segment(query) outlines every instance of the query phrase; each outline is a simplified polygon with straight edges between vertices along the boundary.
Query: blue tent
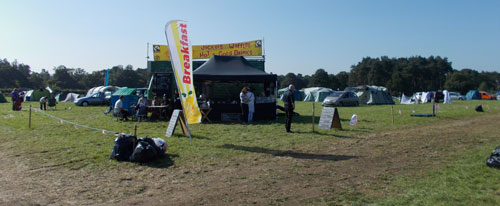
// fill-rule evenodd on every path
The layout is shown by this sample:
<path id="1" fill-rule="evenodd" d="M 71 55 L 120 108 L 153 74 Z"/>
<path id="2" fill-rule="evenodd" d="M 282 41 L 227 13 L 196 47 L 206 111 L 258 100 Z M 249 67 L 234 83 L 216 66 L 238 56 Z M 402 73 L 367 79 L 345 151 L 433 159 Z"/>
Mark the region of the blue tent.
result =
<path id="1" fill-rule="evenodd" d="M 138 96 L 134 94 L 136 94 L 136 88 L 122 88 L 113 93 L 111 97 L 111 103 L 113 106 L 113 108 L 115 104 L 118 100 L 120 96 L 124 96 L 123 105 L 123 109 L 124 109 L 128 110 L 129 114 L 133 114 L 133 111 L 131 106 L 136 104 L 138 101 Z"/>
<path id="2" fill-rule="evenodd" d="M 481 97 L 480 93 L 476 90 L 470 90 L 466 95 L 466 99 L 469 100 L 480 100 L 481 98 Z"/>

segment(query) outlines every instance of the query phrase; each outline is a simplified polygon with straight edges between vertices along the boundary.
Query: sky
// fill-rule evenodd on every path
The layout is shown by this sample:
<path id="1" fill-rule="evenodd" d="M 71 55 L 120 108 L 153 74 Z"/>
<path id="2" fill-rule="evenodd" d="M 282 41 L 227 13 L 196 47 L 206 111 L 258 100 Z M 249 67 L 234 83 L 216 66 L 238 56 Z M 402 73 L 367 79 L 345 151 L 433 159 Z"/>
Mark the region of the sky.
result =
<path id="1" fill-rule="evenodd" d="M 465 1 L 461 0 L 427 0 L 411 1 L 389 0 L 343 0 L 264 0 L 242 1 L 223 0 L 199 1 L 186 0 L 140 1 L 116 0 L 97 1 L 57 0 L 35 1 L 18 0 L 14 1 L 0 0 L 0 58 L 30 65 L 33 71 L 40 72 L 42 67 L 52 73 L 54 67 L 61 65 L 72 68 L 83 68 L 88 72 L 105 69 L 117 65 L 132 65 L 136 68 L 147 68 L 147 44 L 167 44 L 164 31 L 165 25 L 169 20 L 186 20 L 190 26 L 191 45 L 220 44 L 263 39 L 266 61 L 266 71 L 277 74 L 296 73 L 311 75 L 320 67 L 333 74 L 343 71 L 350 71 L 350 67 L 361 61 L 363 57 L 387 57 L 436 56 L 447 57 L 454 69 L 471 68 L 480 71 L 500 71 L 500 0 Z M 152 47 L 149 51 L 152 58 Z"/>

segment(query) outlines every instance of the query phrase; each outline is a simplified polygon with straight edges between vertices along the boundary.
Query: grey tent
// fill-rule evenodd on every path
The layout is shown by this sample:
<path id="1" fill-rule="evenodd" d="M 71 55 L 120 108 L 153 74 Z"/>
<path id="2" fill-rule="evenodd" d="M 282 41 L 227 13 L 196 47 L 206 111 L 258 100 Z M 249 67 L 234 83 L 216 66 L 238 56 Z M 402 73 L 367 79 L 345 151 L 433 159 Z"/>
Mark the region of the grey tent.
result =
<path id="1" fill-rule="evenodd" d="M 304 91 L 302 90 L 295 90 L 294 93 L 294 100 L 297 101 L 303 101 L 305 97 L 306 96 Z M 283 97 L 283 95 L 284 93 L 290 89 L 286 88 L 283 88 L 278 90 L 278 96 L 280 96 L 281 101 Z"/>
<path id="2" fill-rule="evenodd" d="M 359 99 L 360 100 L 358 100 L 360 104 L 367 104 L 371 105 L 376 104 L 394 104 L 394 102 L 388 92 L 387 88 L 380 86 L 376 86 L 364 85 L 362 86 L 346 88 L 345 91 L 355 92 Z"/>
<path id="3" fill-rule="evenodd" d="M 68 93 L 66 97 L 62 102 L 73 102 L 81 95 L 74 93 Z"/>
<path id="4" fill-rule="evenodd" d="M 312 88 L 307 88 L 303 89 L 304 93 L 305 93 L 305 97 L 303 101 L 308 101 L 323 102 L 325 98 L 329 96 L 333 91 L 332 89 L 320 87 L 310 87 Z"/>

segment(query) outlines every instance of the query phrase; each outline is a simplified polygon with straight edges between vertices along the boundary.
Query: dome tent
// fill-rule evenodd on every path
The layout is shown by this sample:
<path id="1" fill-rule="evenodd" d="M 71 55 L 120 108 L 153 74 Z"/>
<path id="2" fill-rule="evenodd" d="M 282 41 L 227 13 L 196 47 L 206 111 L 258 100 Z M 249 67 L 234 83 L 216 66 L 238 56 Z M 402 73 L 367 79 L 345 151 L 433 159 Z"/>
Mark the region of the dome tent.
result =
<path id="1" fill-rule="evenodd" d="M 307 88 L 303 89 L 304 93 L 305 93 L 305 97 L 303 101 L 308 101 L 323 102 L 325 98 L 329 96 L 333 91 L 332 89 L 320 87 L 310 87 L 312 88 Z"/>
<path id="2" fill-rule="evenodd" d="M 97 87 L 96 87 L 89 89 L 86 95 L 87 96 L 89 96 L 95 93 L 102 92 L 109 92 L 113 93 L 119 89 L 119 87 L 113 86 L 99 86 Z"/>
<path id="3" fill-rule="evenodd" d="M 297 90 L 297 88 L 294 92 L 294 100 L 297 101 L 303 101 L 305 96 L 305 92 L 302 90 Z M 278 96 L 280 96 L 281 101 L 283 97 L 283 95 L 284 93 L 290 89 L 286 88 L 283 88 L 278 90 Z"/>
<path id="4" fill-rule="evenodd" d="M 388 92 L 387 88 L 380 86 L 361 85 L 363 86 L 347 88 L 344 90 L 347 91 L 354 92 L 358 96 L 360 105 L 361 104 L 368 104 L 370 105 L 375 104 L 394 104 L 394 102 Z"/>
<path id="5" fill-rule="evenodd" d="M 481 98 L 481 93 L 480 95 L 479 91 L 475 90 L 470 90 L 466 95 L 466 99 L 469 100 L 480 100 Z"/>
<path id="6" fill-rule="evenodd" d="M 24 97 L 25 98 L 24 101 L 38 101 L 44 96 L 49 96 L 50 94 L 49 90 L 42 88 L 34 90 L 29 90 Z"/>

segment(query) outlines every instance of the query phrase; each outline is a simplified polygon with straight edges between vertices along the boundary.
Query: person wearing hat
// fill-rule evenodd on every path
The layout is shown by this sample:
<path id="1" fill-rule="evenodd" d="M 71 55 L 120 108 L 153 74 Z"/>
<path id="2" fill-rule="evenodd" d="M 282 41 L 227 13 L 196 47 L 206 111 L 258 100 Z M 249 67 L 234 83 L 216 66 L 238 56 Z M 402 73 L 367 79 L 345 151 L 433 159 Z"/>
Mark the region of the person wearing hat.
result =
<path id="1" fill-rule="evenodd" d="M 124 96 L 122 96 L 124 95 L 120 96 L 119 100 L 115 103 L 114 112 L 116 114 L 121 114 L 123 119 L 126 119 L 124 120 L 128 121 L 128 111 L 123 108 L 123 104 Z"/>

